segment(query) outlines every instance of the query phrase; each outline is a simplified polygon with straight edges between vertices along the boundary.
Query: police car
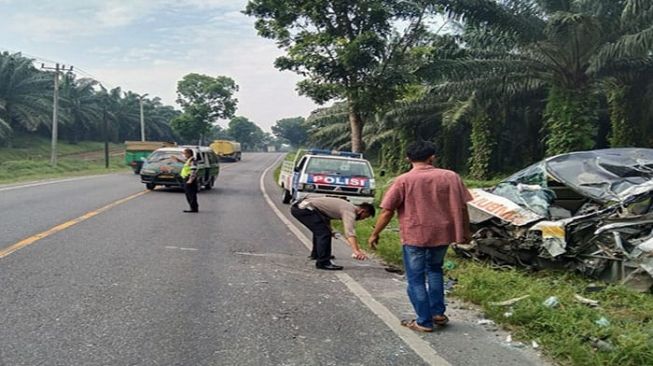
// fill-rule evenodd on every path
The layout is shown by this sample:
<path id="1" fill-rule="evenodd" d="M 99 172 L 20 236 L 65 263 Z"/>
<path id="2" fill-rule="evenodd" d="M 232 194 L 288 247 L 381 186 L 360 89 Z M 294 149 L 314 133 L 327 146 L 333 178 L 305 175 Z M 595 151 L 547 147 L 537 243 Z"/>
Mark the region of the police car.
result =
<path id="1" fill-rule="evenodd" d="M 282 203 L 288 203 L 292 200 L 301 199 L 307 195 L 343 198 L 355 204 L 359 204 L 364 202 L 373 203 L 375 192 L 375 185 L 374 174 L 371 164 L 359 153 L 313 149 L 298 151 L 293 161 L 285 161 L 282 167 L 278 183 L 282 188 Z"/>

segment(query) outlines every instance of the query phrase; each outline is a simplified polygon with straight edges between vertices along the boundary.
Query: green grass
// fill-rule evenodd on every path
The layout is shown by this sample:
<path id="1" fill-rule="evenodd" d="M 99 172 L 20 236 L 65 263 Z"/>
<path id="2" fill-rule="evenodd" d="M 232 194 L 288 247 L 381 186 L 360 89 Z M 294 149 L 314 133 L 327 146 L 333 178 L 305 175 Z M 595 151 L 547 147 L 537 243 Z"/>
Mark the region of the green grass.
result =
<path id="1" fill-rule="evenodd" d="M 504 179 L 505 178 L 497 178 L 490 180 L 477 180 L 463 177 L 463 180 L 465 184 L 468 188 L 484 188 L 491 187 L 496 185 Z"/>
<path id="2" fill-rule="evenodd" d="M 275 169 L 273 173 L 274 181 L 277 183 L 279 178 L 283 162 L 282 161 Z M 296 151 L 291 151 L 286 154 L 284 161 L 293 161 L 296 153 Z"/>
<path id="3" fill-rule="evenodd" d="M 640 294 L 619 285 L 609 285 L 601 292 L 585 293 L 589 280 L 570 273 L 547 271 L 532 273 L 520 269 L 498 270 L 484 264 L 459 258 L 455 256 L 449 256 L 457 266 L 447 274 L 460 280 L 452 295 L 482 306 L 487 316 L 508 329 L 528 344 L 534 339 L 541 344 L 548 355 L 562 364 L 577 365 L 653 365 L 653 297 L 649 294 Z M 501 301 L 530 294 L 530 297 L 515 304 L 510 310 L 513 314 L 510 318 L 503 315 L 510 308 L 490 305 L 491 301 Z M 574 293 L 600 302 L 600 307 L 592 308 L 575 301 Z M 613 350 L 609 352 L 596 350 L 592 344 L 599 338 L 613 345 Z M 543 303 L 551 295 L 560 299 L 560 306 L 548 309 Z M 602 328 L 594 322 L 604 316 L 611 324 Z"/>
<path id="4" fill-rule="evenodd" d="M 450 251 L 447 260 L 454 268 L 447 271 L 446 275 L 457 279 L 458 283 L 451 295 L 480 306 L 486 317 L 493 320 L 511 332 L 515 340 L 520 340 L 529 345 L 534 340 L 541 345 L 544 353 L 561 365 L 653 365 L 653 295 L 637 293 L 621 285 L 607 285 L 601 292 L 589 293 L 585 291 L 591 280 L 570 273 L 551 271 L 530 272 L 522 269 L 497 269 L 488 264 L 464 259 Z M 382 234 L 378 248 L 374 255 L 391 265 L 402 267 L 401 245 L 398 230 L 398 223 L 395 217 Z M 373 230 L 374 220 L 368 219 L 357 224 L 357 236 L 362 248 L 369 252 L 367 240 Z M 383 193 L 389 187 L 391 176 L 377 178 L 377 205 Z M 510 307 L 493 306 L 488 303 L 501 301 L 525 295 L 530 296 Z M 574 293 L 600 302 L 599 308 L 591 308 L 575 301 Z M 500 179 L 489 181 L 464 180 L 469 188 L 493 186 Z M 559 297 L 560 305 L 555 308 L 548 308 L 542 304 L 550 296 Z M 598 340 L 609 343 L 612 347 L 611 351 L 600 350 L 595 347 Z M 610 326 L 602 327 L 594 323 L 602 317 L 608 318 Z M 505 317 L 503 313 L 511 311 L 513 316 Z M 338 221 L 334 226 L 341 231 L 342 227 Z"/>
<path id="5" fill-rule="evenodd" d="M 56 168 L 50 167 L 50 140 L 46 138 L 24 135 L 13 138 L 11 149 L 7 147 L 0 148 L 0 183 L 9 183 L 22 181 L 105 173 L 109 172 L 122 171 L 127 169 L 122 156 L 111 156 L 109 169 L 104 169 L 104 158 L 102 152 L 105 146 L 100 142 L 81 142 L 77 144 L 69 144 L 61 140 L 58 145 L 58 164 Z M 122 145 L 110 144 L 110 150 L 122 149 Z M 75 155 L 92 153 L 92 156 L 81 157 Z"/>

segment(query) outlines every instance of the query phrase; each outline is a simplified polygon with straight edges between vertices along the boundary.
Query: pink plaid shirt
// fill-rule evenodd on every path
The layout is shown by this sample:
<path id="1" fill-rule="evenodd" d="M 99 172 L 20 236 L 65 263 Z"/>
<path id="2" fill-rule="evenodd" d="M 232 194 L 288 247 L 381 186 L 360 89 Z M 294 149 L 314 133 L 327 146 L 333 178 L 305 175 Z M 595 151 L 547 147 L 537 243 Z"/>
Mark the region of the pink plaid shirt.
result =
<path id="1" fill-rule="evenodd" d="M 469 239 L 469 219 L 466 213 L 466 203 L 472 200 L 472 196 L 466 188 L 458 174 L 452 171 L 430 167 L 418 167 L 396 178 L 389 190 L 385 194 L 381 204 L 382 208 L 393 211 L 397 209 L 402 243 L 417 246 L 428 247 L 451 244 L 455 242 L 462 243 Z"/>

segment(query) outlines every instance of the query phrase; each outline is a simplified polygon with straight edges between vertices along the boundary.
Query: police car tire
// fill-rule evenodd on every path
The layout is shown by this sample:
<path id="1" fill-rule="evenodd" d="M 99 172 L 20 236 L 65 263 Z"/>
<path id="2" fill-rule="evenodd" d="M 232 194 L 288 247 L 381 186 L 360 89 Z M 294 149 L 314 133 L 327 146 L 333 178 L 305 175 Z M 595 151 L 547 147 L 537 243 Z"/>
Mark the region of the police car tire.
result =
<path id="1" fill-rule="evenodd" d="M 156 185 L 152 183 L 147 183 L 146 185 L 146 189 L 151 190 L 153 190 L 154 189 Z"/>
<path id="2" fill-rule="evenodd" d="M 284 189 L 283 188 L 282 197 L 282 203 L 287 204 L 289 204 L 292 198 L 292 196 L 288 190 Z"/>

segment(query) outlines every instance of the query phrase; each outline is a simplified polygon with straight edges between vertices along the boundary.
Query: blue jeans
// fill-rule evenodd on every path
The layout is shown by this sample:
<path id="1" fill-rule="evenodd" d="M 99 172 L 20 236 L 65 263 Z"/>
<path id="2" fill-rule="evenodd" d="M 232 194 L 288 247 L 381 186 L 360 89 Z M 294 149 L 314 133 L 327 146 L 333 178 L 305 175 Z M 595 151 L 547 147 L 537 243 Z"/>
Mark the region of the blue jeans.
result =
<path id="1" fill-rule="evenodd" d="M 444 297 L 444 283 L 442 267 L 448 246 L 444 245 L 435 247 L 420 247 L 403 244 L 403 257 L 408 285 L 407 293 L 417 315 L 417 324 L 427 327 L 433 327 L 433 316 L 440 315 L 444 315 L 446 309 Z"/>

